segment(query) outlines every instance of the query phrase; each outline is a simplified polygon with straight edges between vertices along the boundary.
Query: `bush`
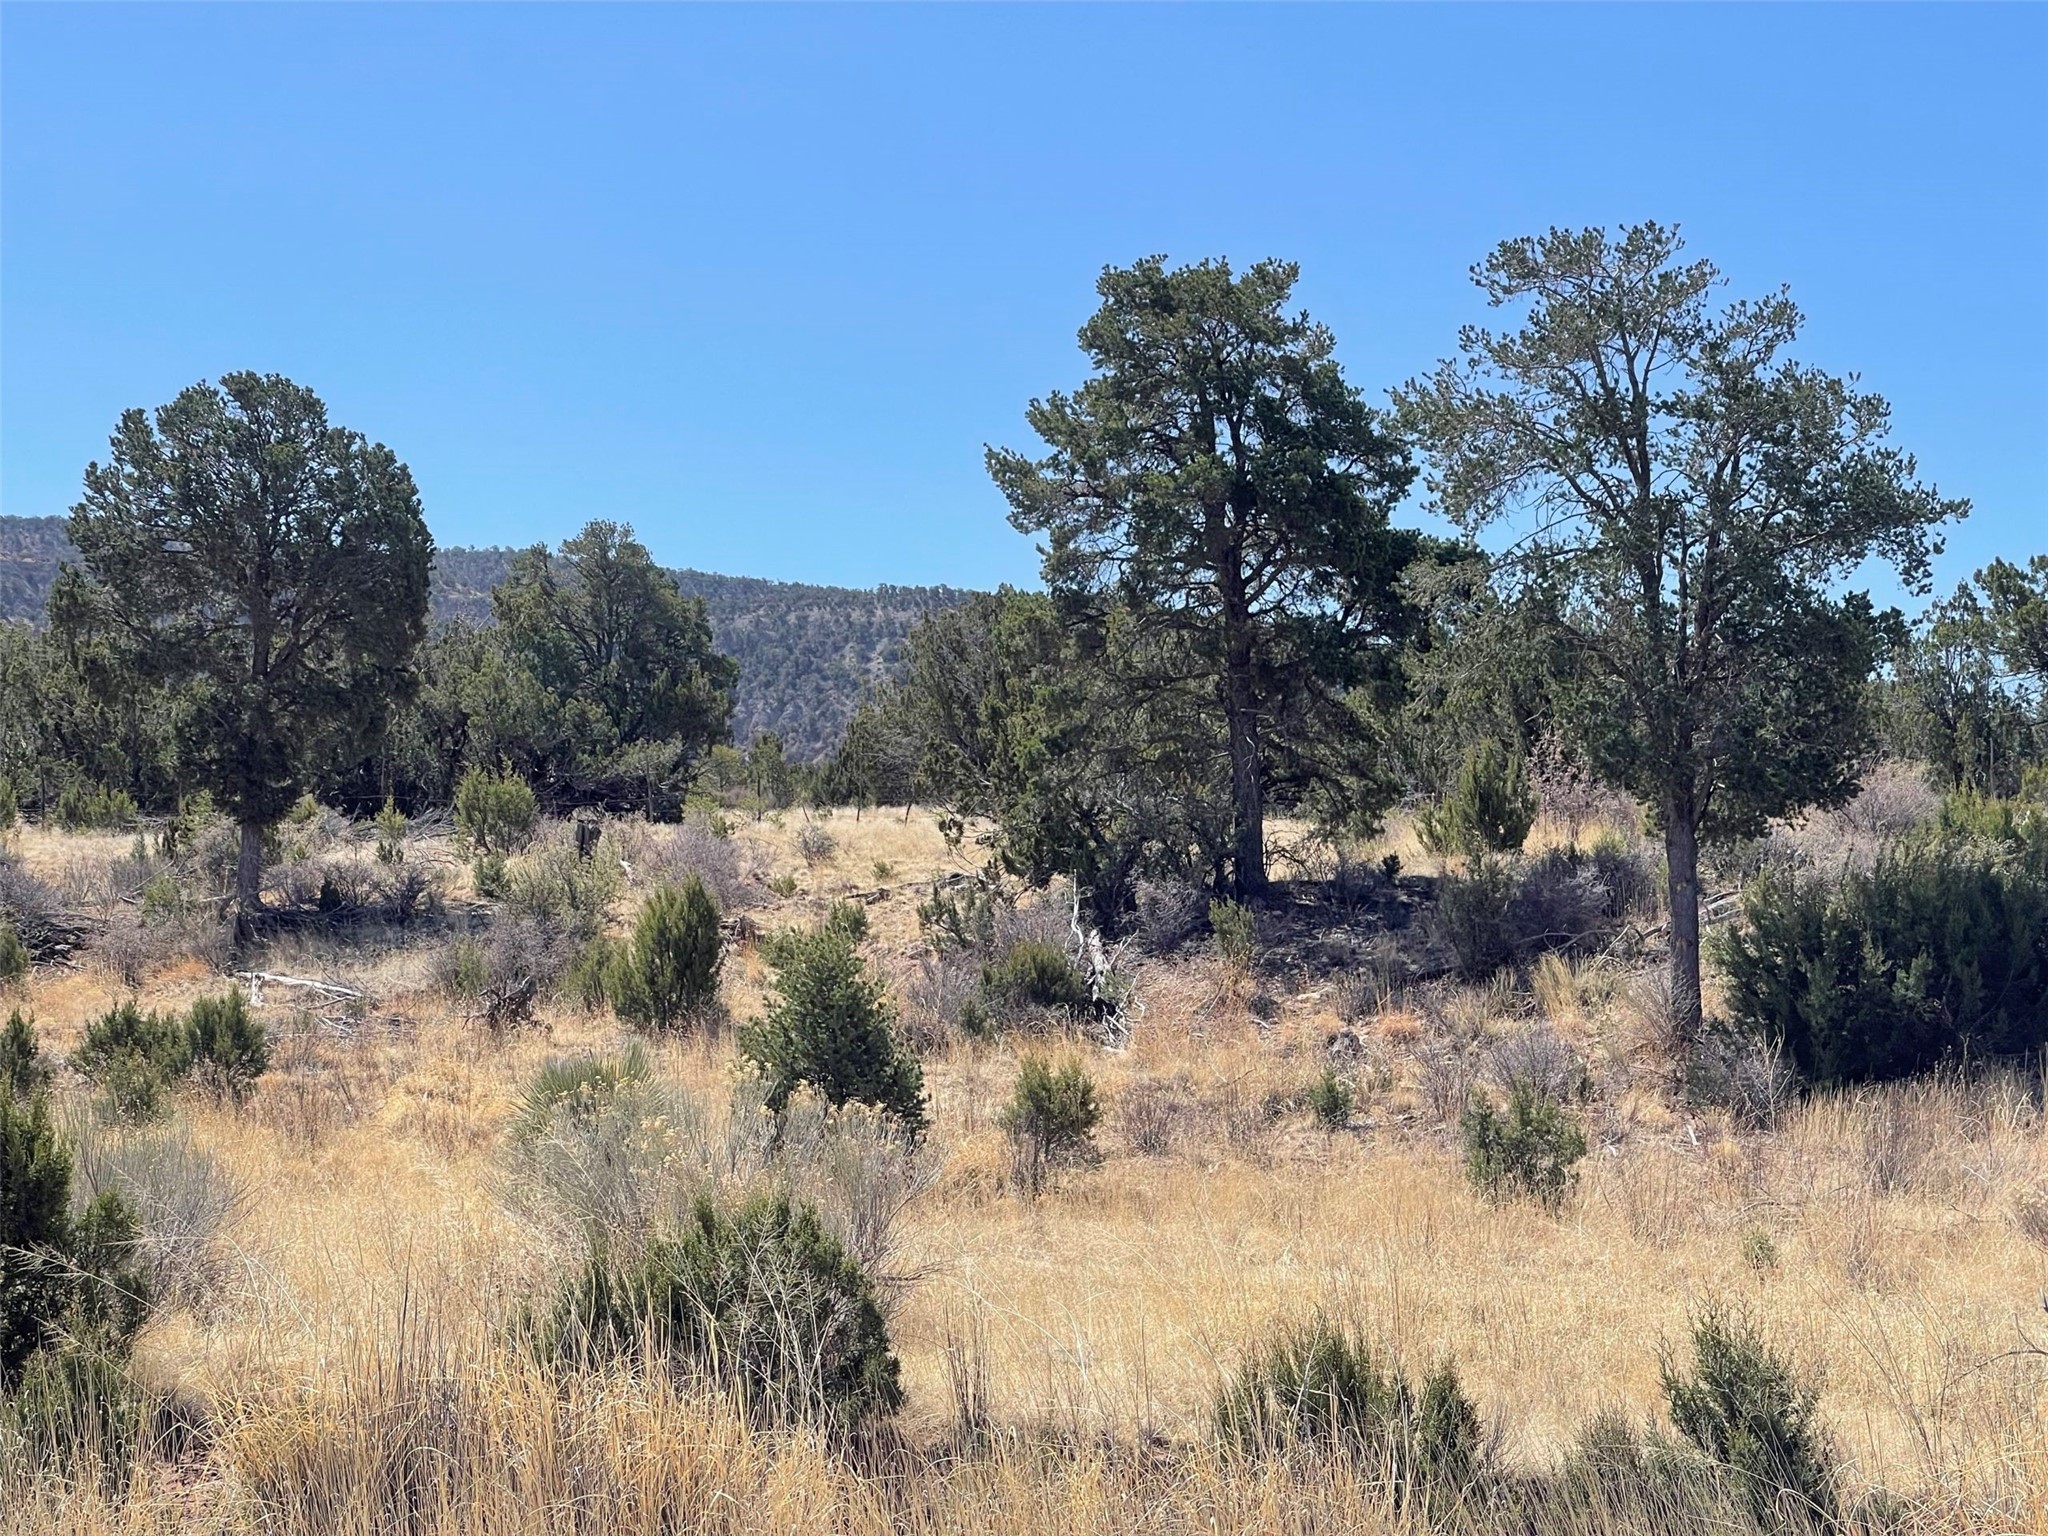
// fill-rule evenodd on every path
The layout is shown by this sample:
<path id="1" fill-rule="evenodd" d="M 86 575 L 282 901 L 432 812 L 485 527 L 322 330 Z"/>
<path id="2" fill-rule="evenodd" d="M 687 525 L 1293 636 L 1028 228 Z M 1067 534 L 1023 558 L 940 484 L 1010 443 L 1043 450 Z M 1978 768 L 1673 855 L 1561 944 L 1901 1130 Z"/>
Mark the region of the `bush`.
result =
<path id="1" fill-rule="evenodd" d="M 151 1297 L 198 1307 L 218 1299 L 236 1261 L 224 1239 L 244 1196 L 244 1189 L 194 1137 L 183 1120 L 135 1131 L 112 1130 L 84 1119 L 73 1132 L 74 1186 L 91 1198 L 111 1194 L 119 1197 L 135 1213 L 136 1229 L 131 1261 L 147 1278 Z"/>
<path id="2" fill-rule="evenodd" d="M 1094 1086 L 1079 1061 L 1070 1059 L 1055 1072 L 1043 1057 L 1028 1054 L 1022 1062 L 1012 1097 L 1001 1113 L 1000 1122 L 1016 1147 L 1020 1183 L 1034 1195 L 1041 1189 L 1050 1170 L 1089 1161 L 1095 1155 L 1092 1138 L 1101 1114 Z"/>
<path id="3" fill-rule="evenodd" d="M 563 1240 L 581 1240 L 591 1250 L 621 1262 L 644 1251 L 651 1234 L 681 1211 L 675 1202 L 691 1191 L 678 1187 L 677 1162 L 694 1117 L 690 1103 L 651 1078 L 644 1056 L 635 1047 L 622 1056 L 550 1062 L 525 1093 L 508 1129 L 506 1192 L 513 1203 L 557 1230 Z"/>
<path id="4" fill-rule="evenodd" d="M 1350 1086 L 1331 1069 L 1327 1068 L 1310 1087 L 1306 1095 L 1306 1101 L 1318 1125 L 1326 1130 L 1341 1130 L 1348 1126 L 1355 1107 L 1355 1096 Z"/>
<path id="5" fill-rule="evenodd" d="M 12 922 L 0 917 L 0 986 L 6 986 L 19 981 L 27 975 L 31 967 L 32 957 Z"/>
<path id="6" fill-rule="evenodd" d="M 1526 765 L 1519 753 L 1490 738 L 1468 750 L 1451 793 L 1417 817 L 1417 837 L 1426 850 L 1439 856 L 1460 855 L 1470 858 L 1520 851 L 1537 814 L 1537 799 L 1529 784 Z"/>
<path id="7" fill-rule="evenodd" d="M 1682 1435 L 1713 1461 L 1735 1472 L 1759 1522 L 1771 1529 L 1832 1526 L 1837 1504 L 1833 1459 L 1816 1419 L 1818 1389 L 1800 1380 L 1790 1361 L 1774 1351 L 1751 1322 L 1712 1309 L 1697 1317 L 1692 1324 L 1693 1366 L 1682 1372 L 1667 1355 L 1661 1367 L 1662 1383 L 1673 1422 Z"/>
<path id="8" fill-rule="evenodd" d="M 1483 1450 L 1480 1421 L 1450 1362 L 1441 1363 L 1417 1386 L 1358 1333 L 1318 1313 L 1306 1320 L 1284 1323 L 1223 1388 L 1215 1414 L 1224 1439 L 1249 1455 L 1301 1448 L 1345 1454 L 1379 1467 L 1399 1499 L 1455 1494 L 1473 1482 Z"/>
<path id="9" fill-rule="evenodd" d="M 1765 874 L 1745 891 L 1743 924 L 1718 929 L 1710 950 L 1726 977 L 1728 1012 L 1737 1025 L 1782 1054 L 1807 1083 L 1827 1085 L 1904 1077 L 1953 1060 L 2023 1056 L 2048 1045 L 2048 818 L 2007 822 L 2001 814 L 1972 810 L 1973 823 L 2001 833 L 1995 838 L 1949 834 L 1915 841 L 1887 851 L 1868 872 L 1848 871 L 1837 880 Z"/>
<path id="10" fill-rule="evenodd" d="M 398 810 L 392 798 L 388 794 L 383 805 L 374 818 L 376 838 L 376 857 L 382 864 L 403 864 L 405 856 L 404 842 L 409 820 Z"/>
<path id="11" fill-rule="evenodd" d="M 777 972 L 776 995 L 767 1012 L 740 1031 L 740 1050 L 767 1078 L 767 1107 L 779 1113 L 799 1085 L 810 1085 L 834 1108 L 848 1102 L 868 1103 L 891 1114 L 914 1134 L 924 1130 L 926 1117 L 921 1066 L 895 1038 L 891 1010 L 856 949 L 840 935 L 826 933 L 786 935 L 769 955 Z"/>
<path id="12" fill-rule="evenodd" d="M 1218 899 L 1209 904 L 1209 922 L 1217 951 L 1232 968 L 1240 972 L 1249 972 L 1255 962 L 1257 953 L 1257 937 L 1254 916 L 1249 908 L 1233 901 Z"/>
<path id="13" fill-rule="evenodd" d="M 982 969 L 981 992 L 986 1002 L 997 1011 L 1014 1013 L 1033 1009 L 1080 1012 L 1090 1003 L 1086 983 L 1062 947 L 1026 938 L 1013 943 L 1002 957 Z"/>
<path id="14" fill-rule="evenodd" d="M 474 767 L 464 774 L 456 788 L 453 810 L 458 833 L 476 853 L 506 855 L 520 851 L 530 843 L 539 820 L 539 807 L 532 788 L 512 771 L 492 772 Z"/>
<path id="15" fill-rule="evenodd" d="M 514 914 L 491 924 L 482 937 L 463 935 L 437 953 L 433 968 L 436 982 L 451 998 L 468 1005 L 471 1017 L 478 1017 L 492 1030 L 502 1030 L 530 1021 L 536 1002 L 554 987 L 570 963 L 571 940 L 554 927 Z"/>
<path id="16" fill-rule="evenodd" d="M 672 1030 L 703 1016 L 717 999 L 722 950 L 719 912 L 702 881 L 692 874 L 680 888 L 662 887 L 653 892 L 640 914 L 631 941 L 620 951 L 609 987 L 612 1004 L 623 1019 L 653 1030 Z"/>
<path id="17" fill-rule="evenodd" d="M 96 785 L 82 785 L 74 782 L 65 786 L 59 795 L 56 807 L 56 818 L 60 827 L 67 832 L 79 832 L 127 828 L 133 824 L 137 814 L 136 803 L 126 790 Z"/>
<path id="18" fill-rule="evenodd" d="M 65 1340 L 126 1351 L 147 1310 L 147 1282 L 125 1262 L 136 1237 L 135 1215 L 117 1195 L 103 1194 L 72 1216 L 72 1154 L 51 1124 L 47 1101 L 42 1095 L 24 1104 L 0 1094 L 0 1395 L 15 1386 L 34 1355 Z"/>
<path id="19" fill-rule="evenodd" d="M 1500 858 L 1479 858 L 1466 873 L 1445 873 L 1439 884 L 1438 922 L 1462 974 L 1474 979 L 1487 977 L 1513 960 L 1514 947 L 1507 920 L 1515 888 L 1513 870 Z"/>
<path id="20" fill-rule="evenodd" d="M 190 1037 L 176 1014 L 142 1013 L 131 998 L 89 1024 L 81 1044 L 71 1055 L 71 1065 L 99 1089 L 115 1119 L 133 1122 L 153 1119 L 165 1112 L 165 1099 L 192 1067 Z"/>
<path id="21" fill-rule="evenodd" d="M 1586 1137 L 1561 1106 L 1525 1080 L 1510 1087 L 1507 1115 L 1501 1116 L 1488 1102 L 1475 1097 L 1460 1120 L 1467 1174 L 1473 1185 L 1492 1201 L 1528 1197 L 1552 1212 L 1560 1208 L 1578 1182 L 1577 1164 L 1587 1152 Z"/>
<path id="22" fill-rule="evenodd" d="M 837 841 L 825 827 L 814 823 L 807 823 L 798 830 L 795 839 L 795 848 L 807 865 L 814 868 L 831 860 L 837 851 Z"/>
<path id="23" fill-rule="evenodd" d="M 0 838 L 12 831 L 18 823 L 20 814 L 19 800 L 12 781 L 0 774 Z"/>
<path id="24" fill-rule="evenodd" d="M 540 924 L 565 928 L 581 939 L 601 932 L 624 887 L 624 876 L 613 844 L 601 843 L 596 857 L 582 859 L 569 842 L 555 841 L 505 862 L 499 888 L 508 906 L 519 915 Z"/>
<path id="25" fill-rule="evenodd" d="M 197 999 L 186 1021 L 187 1051 L 194 1073 L 211 1092 L 238 1105 L 244 1102 L 271 1060 L 266 1028 L 250 1015 L 243 993 L 236 987 L 216 997 Z"/>
<path id="26" fill-rule="evenodd" d="M 903 1401 L 899 1370 L 871 1280 L 823 1228 L 815 1209 L 763 1194 L 727 1210 L 700 1197 L 680 1238 L 654 1241 L 640 1260 L 618 1267 L 598 1255 L 565 1287 L 550 1316 L 529 1327 L 542 1356 L 565 1364 L 588 1365 L 623 1359 L 659 1363 L 737 1395 L 752 1417 L 765 1422 L 812 1421 L 844 1430 L 895 1411 Z"/>
<path id="27" fill-rule="evenodd" d="M 47 1086 L 51 1075 L 50 1067 L 41 1058 L 35 1029 L 18 1009 L 11 1012 L 4 1031 L 0 1031 L 0 1095 L 25 1100 L 31 1098 Z"/>

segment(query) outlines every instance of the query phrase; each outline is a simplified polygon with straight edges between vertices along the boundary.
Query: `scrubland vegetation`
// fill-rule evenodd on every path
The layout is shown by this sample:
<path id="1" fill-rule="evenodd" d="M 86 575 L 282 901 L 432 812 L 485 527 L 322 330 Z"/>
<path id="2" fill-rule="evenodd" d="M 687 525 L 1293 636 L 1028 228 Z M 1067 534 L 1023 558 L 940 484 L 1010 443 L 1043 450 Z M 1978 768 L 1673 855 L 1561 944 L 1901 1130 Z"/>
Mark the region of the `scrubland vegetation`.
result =
<path id="1" fill-rule="evenodd" d="M 1046 454 L 989 454 L 1017 526 L 1044 539 L 1046 591 L 989 593 L 925 619 L 824 761 L 729 737 L 737 672 L 696 603 L 611 523 L 519 557 L 481 625 L 429 631 L 430 538 L 407 470 L 289 381 L 240 373 L 123 420 L 67 529 L 81 561 L 52 587 L 47 631 L 8 630 L 0 681 L 0 1507 L 10 1531 L 420 1532 L 733 1530 L 1724 1532 L 2040 1530 L 2048 1519 L 2048 712 L 2048 557 L 1994 564 L 1911 623 L 1847 584 L 1873 561 L 1923 588 L 1938 526 L 1968 510 L 1919 483 L 1878 398 L 1785 358 L 1801 319 L 1786 297 L 1712 307 L 1717 274 L 1650 225 L 1504 243 L 1476 274 L 1521 329 L 1463 334 L 1460 360 L 1368 407 L 1277 263 L 1109 269 L 1081 341 L 1093 372 L 1028 412 Z M 1391 522 L 1416 485 L 1463 536 L 1430 539 Z"/>

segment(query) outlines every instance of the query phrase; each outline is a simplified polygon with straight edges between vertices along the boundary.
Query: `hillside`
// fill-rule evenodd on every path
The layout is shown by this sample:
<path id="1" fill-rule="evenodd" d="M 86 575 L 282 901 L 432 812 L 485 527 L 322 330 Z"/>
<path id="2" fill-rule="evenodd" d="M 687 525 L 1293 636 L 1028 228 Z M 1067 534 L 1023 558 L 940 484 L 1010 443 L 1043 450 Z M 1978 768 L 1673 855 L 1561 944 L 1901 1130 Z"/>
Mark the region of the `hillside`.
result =
<path id="1" fill-rule="evenodd" d="M 741 675 L 733 723 L 735 740 L 743 743 L 764 729 L 780 734 L 792 758 L 812 760 L 831 750 L 865 687 L 896 669 L 904 636 L 923 614 L 964 600 L 968 594 L 956 588 L 885 586 L 857 589 L 780 582 L 678 569 L 671 572 L 684 592 L 705 600 L 717 645 L 740 662 Z M 72 554 L 61 517 L 28 518 L 0 516 L 0 618 L 39 622 L 60 561 Z M 491 619 L 490 591 L 504 578 L 516 550 L 446 547 L 437 554 L 433 592 L 435 618 Z"/>

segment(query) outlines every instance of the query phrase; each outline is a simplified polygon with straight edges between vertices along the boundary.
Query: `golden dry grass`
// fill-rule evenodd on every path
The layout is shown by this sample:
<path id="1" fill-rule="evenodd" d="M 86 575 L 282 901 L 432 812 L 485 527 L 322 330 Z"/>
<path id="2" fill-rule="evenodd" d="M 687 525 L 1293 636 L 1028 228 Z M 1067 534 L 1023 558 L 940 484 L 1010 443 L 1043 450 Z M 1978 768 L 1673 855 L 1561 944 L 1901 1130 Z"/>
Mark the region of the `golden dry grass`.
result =
<path id="1" fill-rule="evenodd" d="M 1034 1202 L 1010 1192 L 996 1112 L 1016 1073 L 1011 1046 L 952 1045 L 926 1061 L 940 1176 L 907 1216 L 907 1258 L 920 1275 L 891 1320 L 910 1403 L 888 1466 L 852 1463 L 802 1435 L 767 1434 L 655 1380 L 593 1378 L 564 1397 L 506 1353 L 504 1322 L 559 1275 L 563 1261 L 502 1199 L 502 1130 L 520 1089 L 548 1057 L 618 1045 L 613 1021 L 556 1008 L 535 1029 L 498 1037 L 451 1015 L 414 951 L 351 964 L 378 994 L 372 1022 L 347 1033 L 279 1012 L 276 1065 L 241 1111 L 186 1104 L 197 1138 L 244 1187 L 229 1282 L 203 1307 L 153 1321 L 137 1354 L 142 1377 L 201 1405 L 213 1431 L 203 1459 L 146 1472 L 124 1503 L 81 1489 L 16 1490 L 7 1529 L 1032 1531 L 1315 1530 L 1398 1525 L 1379 1492 L 1338 1466 L 1251 1468 L 1207 1447 L 1206 1422 L 1220 1377 L 1271 1320 L 1323 1304 L 1365 1320 L 1416 1363 L 1453 1355 L 1509 1466 L 1553 1466 L 1595 1412 L 1659 1413 L 1658 1350 L 1682 1340 L 1690 1312 L 1715 1299 L 1748 1307 L 1825 1383 L 1825 1418 L 1855 1484 L 1883 1484 L 1913 1503 L 1917 1529 L 2048 1530 L 2043 1358 L 2028 1341 L 2048 1341 L 2048 1156 L 2036 1082 L 1931 1083 L 1808 1102 L 1772 1132 L 1741 1132 L 1675 1102 L 1613 976 L 1546 963 L 1534 1003 L 1592 1065 L 1601 1092 L 1585 1113 L 1595 1144 L 1578 1197 L 1559 1218 L 1477 1199 L 1418 1078 L 1419 1048 L 1447 1026 L 1486 1038 L 1521 1028 L 1530 1005 L 1494 991 L 1430 1010 L 1399 1003 L 1362 1022 L 1365 1098 L 1353 1131 L 1318 1132 L 1297 1102 L 1340 1022 L 1317 993 L 1288 996 L 1262 1021 L 1221 965 L 1198 955 L 1144 969 L 1132 1043 L 1115 1054 L 1075 1041 L 1107 1103 L 1102 1159 Z M 873 892 L 871 952 L 900 981 L 914 960 L 916 901 L 931 874 L 968 865 L 922 813 L 829 817 L 835 852 L 809 865 L 793 851 L 797 814 L 735 833 L 760 870 L 800 880 L 764 923 L 814 918 L 835 895 Z M 37 974 L 29 996 L 48 1048 L 63 1052 L 114 988 L 90 972 Z M 723 1040 L 663 1048 L 659 1069 L 709 1102 L 722 1101 L 733 1055 Z M 33 831 L 21 850 L 44 873 L 122 849 Z M 970 1383 L 997 1435 L 983 1456 L 948 1460 Z M 152 979 L 143 1002 L 182 1005 L 210 982 L 191 964 Z M 402 1498 L 391 1489 L 408 1434 L 442 1469 Z M 728 1004 L 744 1016 L 765 984 L 757 956 L 729 966 Z M 308 970 L 346 958 L 307 945 L 290 957 Z M 415 1420 L 436 1402 L 461 1425 Z"/>

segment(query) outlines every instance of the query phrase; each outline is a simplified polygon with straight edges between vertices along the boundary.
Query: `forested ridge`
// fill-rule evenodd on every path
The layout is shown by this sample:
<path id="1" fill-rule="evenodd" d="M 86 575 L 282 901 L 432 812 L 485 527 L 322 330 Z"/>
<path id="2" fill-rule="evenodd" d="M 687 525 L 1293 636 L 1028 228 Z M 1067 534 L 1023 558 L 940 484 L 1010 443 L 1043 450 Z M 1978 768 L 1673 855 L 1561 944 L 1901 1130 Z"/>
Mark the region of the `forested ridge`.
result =
<path id="1" fill-rule="evenodd" d="M 780 736 L 791 759 L 807 761 L 823 757 L 836 746 L 864 690 L 899 673 L 904 637 L 921 616 L 955 605 L 971 594 L 956 588 L 883 585 L 867 590 L 677 570 L 669 571 L 683 594 L 704 600 L 717 647 L 741 666 L 732 719 L 733 738 L 743 744 L 765 730 Z M 0 618 L 41 624 L 60 561 L 75 558 L 62 517 L 0 517 Z M 490 593 L 508 574 L 516 549 L 454 546 L 436 551 L 431 606 L 437 624 L 457 617 L 488 624 L 492 617 Z"/>

